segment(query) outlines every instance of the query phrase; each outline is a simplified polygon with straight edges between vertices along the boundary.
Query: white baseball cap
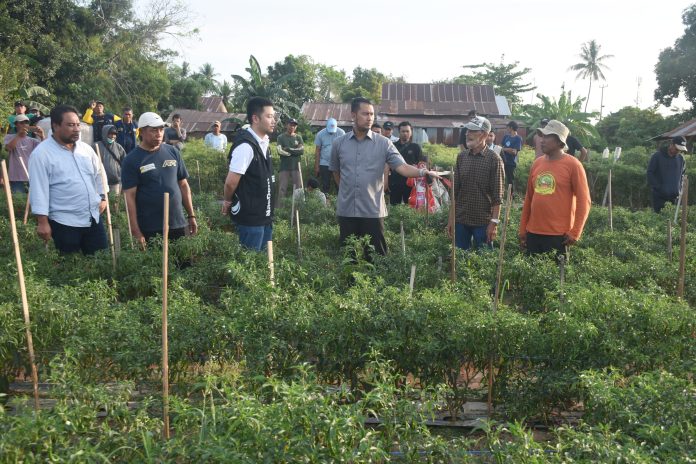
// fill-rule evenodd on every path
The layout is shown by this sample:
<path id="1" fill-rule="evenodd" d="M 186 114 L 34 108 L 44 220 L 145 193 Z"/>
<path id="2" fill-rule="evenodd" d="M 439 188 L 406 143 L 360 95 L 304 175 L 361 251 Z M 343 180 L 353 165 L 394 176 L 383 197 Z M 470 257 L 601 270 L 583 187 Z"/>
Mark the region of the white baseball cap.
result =
<path id="1" fill-rule="evenodd" d="M 146 112 L 141 114 L 138 121 L 138 125 L 140 128 L 147 127 L 152 127 L 157 128 L 166 126 L 161 117 L 157 114 L 153 112 Z"/>

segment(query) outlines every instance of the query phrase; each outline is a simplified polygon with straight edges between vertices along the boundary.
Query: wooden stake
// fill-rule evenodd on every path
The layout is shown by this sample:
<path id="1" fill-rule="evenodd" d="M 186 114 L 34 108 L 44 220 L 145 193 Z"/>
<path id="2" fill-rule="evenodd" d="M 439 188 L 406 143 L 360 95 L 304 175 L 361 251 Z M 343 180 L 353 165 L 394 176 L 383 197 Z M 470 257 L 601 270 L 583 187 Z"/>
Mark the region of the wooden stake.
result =
<path id="1" fill-rule="evenodd" d="M 496 278 L 494 298 L 492 307 L 492 311 L 495 315 L 498 307 L 500 295 L 500 289 L 504 259 L 504 253 L 512 199 L 512 184 L 508 184 L 506 199 L 505 212 L 502 232 L 501 236 L 499 254 Z M 493 355 L 489 355 L 488 374 L 488 389 L 487 406 L 489 418 L 492 413 L 492 398 L 494 374 L 493 363 Z"/>
<path id="2" fill-rule="evenodd" d="M 302 165 L 298 166 L 298 170 L 300 179 L 300 184 L 299 188 L 304 188 L 303 176 L 301 166 Z M 294 187 L 293 189 L 293 197 L 294 195 Z"/>
<path id="3" fill-rule="evenodd" d="M 412 297 L 414 286 L 416 270 L 416 266 L 415 264 L 411 266 L 410 282 L 409 289 L 410 287 L 409 297 Z"/>
<path id="4" fill-rule="evenodd" d="M 135 249 L 132 232 L 131 229 L 131 223 L 129 213 L 128 203 L 127 201 L 125 193 L 123 196 L 127 221 L 128 230 L 131 249 Z"/>
<path id="5" fill-rule="evenodd" d="M 21 300 L 25 326 L 27 344 L 31 367 L 35 410 L 39 411 L 38 374 L 36 364 L 31 327 L 30 315 L 28 303 L 23 269 L 17 231 L 12 198 L 8 174 L 5 159 L 1 164 L 3 177 L 5 180 L 4 185 L 11 225 L 11 230 L 17 267 L 17 274 L 19 283 Z"/>
<path id="6" fill-rule="evenodd" d="M 108 195 L 108 186 L 106 174 L 103 168 L 101 172 L 103 190 L 105 195 L 106 201 L 106 212 L 107 226 L 109 237 L 110 246 L 112 258 L 112 268 L 115 273 L 117 264 L 114 237 L 112 224 L 111 219 L 110 207 L 110 203 Z M 97 147 L 97 153 L 99 150 L 97 145 Z"/>
<path id="7" fill-rule="evenodd" d="M 196 160 L 197 174 L 198 183 L 199 191 L 198 193 L 200 194 L 202 190 L 201 185 L 200 166 L 199 162 L 200 161 Z"/>
<path id="8" fill-rule="evenodd" d="M 612 169 L 609 170 L 607 187 L 608 193 L 608 204 L 609 224 L 609 228 L 613 233 L 613 213 L 612 190 Z"/>
<path id="9" fill-rule="evenodd" d="M 295 212 L 295 198 L 294 191 L 292 196 L 291 203 L 291 211 L 290 226 L 292 227 L 294 226 Z"/>
<path id="10" fill-rule="evenodd" d="M 439 256 L 438 259 L 438 272 L 442 272 L 443 262 L 442 256 Z"/>
<path id="11" fill-rule="evenodd" d="M 23 220 L 23 224 L 26 225 L 28 221 L 28 217 L 30 208 L 30 203 L 29 194 L 27 194 L 27 200 L 25 206 L 25 210 Z M 20 155 L 18 158 L 28 180 L 29 180 L 29 174 L 25 164 L 23 160 Z"/>
<path id="12" fill-rule="evenodd" d="M 268 261 L 270 277 L 270 282 L 272 287 L 275 287 L 274 270 L 273 245 L 273 241 L 268 241 L 267 244 Z"/>
<path id="13" fill-rule="evenodd" d="M 299 217 L 299 210 L 295 210 L 295 216 L 296 221 L 295 222 L 297 235 L 298 257 L 300 259 L 302 259 L 301 238 L 300 222 Z"/>
<path id="14" fill-rule="evenodd" d="M 405 255 L 406 254 L 405 239 L 405 234 L 403 225 L 403 221 L 401 221 L 400 224 L 400 233 L 402 250 L 402 254 Z"/>
<path id="15" fill-rule="evenodd" d="M 162 270 L 163 274 L 162 285 L 162 374 L 163 396 L 163 435 L 166 441 L 170 438 L 169 411 L 169 382 L 168 377 L 169 373 L 168 356 L 168 251 L 169 219 L 169 193 L 165 191 L 164 196 L 163 240 L 162 244 L 163 248 L 163 259 Z"/>
<path id="16" fill-rule="evenodd" d="M 682 206 L 681 229 L 680 246 L 679 269 L 679 277 L 677 293 L 678 297 L 683 298 L 685 282 L 685 265 L 686 243 L 687 224 L 688 214 L 688 178 L 685 174 L 682 178 Z"/>
<path id="17" fill-rule="evenodd" d="M 668 258 L 670 262 L 673 260 L 673 244 L 672 229 L 672 225 L 671 220 L 667 219 L 667 252 Z"/>
<path id="18" fill-rule="evenodd" d="M 451 278 L 452 282 L 456 282 L 456 211 L 455 190 L 455 186 L 454 167 L 452 167 L 451 174 L 451 188 L 450 207 L 450 211 L 452 227 L 452 238 L 451 247 L 452 251 L 451 255 Z"/>

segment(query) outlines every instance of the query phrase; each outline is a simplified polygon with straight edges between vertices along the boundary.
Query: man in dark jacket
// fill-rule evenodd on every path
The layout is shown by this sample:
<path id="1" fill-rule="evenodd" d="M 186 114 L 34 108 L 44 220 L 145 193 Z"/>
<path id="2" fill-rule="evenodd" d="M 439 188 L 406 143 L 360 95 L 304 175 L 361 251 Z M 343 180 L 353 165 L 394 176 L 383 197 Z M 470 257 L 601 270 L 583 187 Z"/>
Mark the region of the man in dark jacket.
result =
<path id="1" fill-rule="evenodd" d="M 668 146 L 653 154 L 650 160 L 647 170 L 647 178 L 652 190 L 653 207 L 655 212 L 660 212 L 666 202 L 676 203 L 678 197 L 681 191 L 682 177 L 685 171 L 685 161 L 680 152 L 687 152 L 686 141 L 682 136 L 673 137 Z"/>
<path id="2" fill-rule="evenodd" d="M 138 125 L 133 119 L 133 109 L 127 106 L 123 111 L 121 121 L 116 121 L 114 125 L 118 131 L 117 141 L 125 150 L 126 154 L 133 150 L 137 145 Z"/>
<path id="3" fill-rule="evenodd" d="M 102 140 L 96 143 L 97 152 L 102 162 L 106 174 L 109 187 L 109 191 L 119 195 L 121 191 L 121 164 L 126 155 L 124 148 L 116 141 L 118 132 L 115 126 L 111 125 L 105 125 L 102 130 Z"/>
<path id="4" fill-rule="evenodd" d="M 238 233 L 241 246 L 258 251 L 266 248 L 266 243 L 272 239 L 274 180 L 273 169 L 269 146 L 270 142 L 269 136 L 273 133 L 276 123 L 276 115 L 271 101 L 261 97 L 252 97 L 247 104 L 247 117 L 250 127 L 239 132 L 234 141 L 230 153 L 229 171 L 224 186 L 224 201 L 222 209 L 222 215 L 231 214 Z"/>

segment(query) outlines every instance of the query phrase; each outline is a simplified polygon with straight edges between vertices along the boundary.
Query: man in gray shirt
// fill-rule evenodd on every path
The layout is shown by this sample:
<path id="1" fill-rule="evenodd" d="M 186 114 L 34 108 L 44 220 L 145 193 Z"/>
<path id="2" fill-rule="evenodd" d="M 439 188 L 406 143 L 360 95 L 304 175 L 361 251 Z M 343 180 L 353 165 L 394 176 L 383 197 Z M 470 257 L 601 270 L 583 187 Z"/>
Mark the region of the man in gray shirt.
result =
<path id="1" fill-rule="evenodd" d="M 384 235 L 384 218 L 387 214 L 384 192 L 383 175 L 385 164 L 404 177 L 421 177 L 427 174 L 434 177 L 440 177 L 437 173 L 408 165 L 389 139 L 370 130 L 374 120 L 374 108 L 370 101 L 361 97 L 352 99 L 351 108 L 354 129 L 335 140 L 332 145 L 330 169 L 339 188 L 337 204 L 337 213 L 340 231 L 340 242 L 343 246 L 349 236 L 354 235 L 358 237 L 369 236 L 371 244 L 377 252 L 384 255 L 388 251 Z"/>

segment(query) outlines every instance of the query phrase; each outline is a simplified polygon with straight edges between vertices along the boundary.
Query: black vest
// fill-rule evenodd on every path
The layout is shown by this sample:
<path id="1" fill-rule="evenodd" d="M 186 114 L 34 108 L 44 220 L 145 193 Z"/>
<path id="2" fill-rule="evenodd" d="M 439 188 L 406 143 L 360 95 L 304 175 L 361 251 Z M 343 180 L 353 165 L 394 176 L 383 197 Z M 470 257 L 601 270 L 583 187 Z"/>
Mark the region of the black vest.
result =
<path id="1" fill-rule="evenodd" d="M 271 224 L 273 220 L 274 200 L 274 182 L 273 169 L 269 146 L 266 156 L 254 136 L 247 130 L 242 130 L 235 138 L 228 157 L 229 161 L 235 148 L 245 143 L 250 145 L 253 150 L 253 158 L 244 175 L 242 175 L 238 186 L 232 199 L 231 215 L 234 222 L 241 225 L 250 226 L 263 226 Z"/>

